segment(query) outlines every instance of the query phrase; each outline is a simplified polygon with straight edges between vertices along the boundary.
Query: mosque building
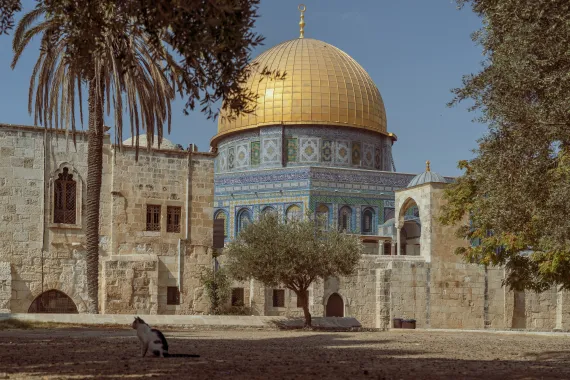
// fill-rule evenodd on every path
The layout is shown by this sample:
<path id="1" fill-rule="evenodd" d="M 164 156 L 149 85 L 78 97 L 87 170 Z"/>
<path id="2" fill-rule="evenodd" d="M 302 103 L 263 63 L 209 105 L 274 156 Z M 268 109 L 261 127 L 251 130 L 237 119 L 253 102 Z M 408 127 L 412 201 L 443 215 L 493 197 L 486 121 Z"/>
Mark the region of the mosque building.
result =
<path id="1" fill-rule="evenodd" d="M 304 19 L 302 15 L 300 36 L 269 49 L 254 60 L 252 64 L 257 66 L 257 73 L 249 78 L 245 88 L 258 96 L 255 112 L 229 120 L 223 112 L 219 120 L 218 132 L 211 141 L 211 145 L 218 154 L 215 166 L 215 219 L 225 219 L 227 240 L 233 238 L 244 226 L 263 212 L 276 210 L 286 219 L 309 212 L 326 216 L 329 225 L 360 235 L 368 254 L 396 254 L 396 241 L 393 237 L 394 213 L 394 191 L 428 181 L 446 182 L 445 178 L 428 170 L 428 174 L 414 179 L 414 175 L 396 172 L 391 149 L 397 141 L 397 135 L 389 131 L 385 107 L 379 90 L 364 68 L 346 53 L 326 42 L 304 37 Z M 418 255 L 417 242 L 419 228 L 416 209 L 409 209 L 408 222 L 402 231 L 404 237 L 401 254 Z M 285 73 L 284 79 L 271 79 L 258 74 L 264 68 L 273 72 Z"/>

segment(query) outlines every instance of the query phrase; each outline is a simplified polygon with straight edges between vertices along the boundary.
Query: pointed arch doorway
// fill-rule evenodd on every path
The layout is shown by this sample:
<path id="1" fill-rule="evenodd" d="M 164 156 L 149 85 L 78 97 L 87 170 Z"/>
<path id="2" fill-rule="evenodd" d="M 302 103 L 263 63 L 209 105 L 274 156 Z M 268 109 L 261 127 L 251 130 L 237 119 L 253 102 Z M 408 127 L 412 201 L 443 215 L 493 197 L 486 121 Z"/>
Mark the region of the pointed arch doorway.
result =
<path id="1" fill-rule="evenodd" d="M 332 293 L 329 297 L 327 301 L 326 310 L 326 317 L 344 317 L 344 303 L 341 296 L 337 293 Z"/>

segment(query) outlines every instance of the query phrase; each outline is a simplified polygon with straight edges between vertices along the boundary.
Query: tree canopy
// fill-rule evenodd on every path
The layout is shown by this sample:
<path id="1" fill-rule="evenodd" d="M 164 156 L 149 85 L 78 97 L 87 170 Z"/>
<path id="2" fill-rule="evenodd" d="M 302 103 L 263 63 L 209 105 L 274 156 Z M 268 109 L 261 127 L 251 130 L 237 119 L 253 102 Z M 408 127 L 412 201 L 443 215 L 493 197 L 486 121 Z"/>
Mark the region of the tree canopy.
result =
<path id="1" fill-rule="evenodd" d="M 306 327 L 311 325 L 311 317 L 308 307 L 307 288 L 317 279 L 340 276 L 349 276 L 353 274 L 361 256 L 363 247 L 358 237 L 332 229 L 328 230 L 319 227 L 315 220 L 309 217 L 299 220 L 289 220 L 285 223 L 280 220 L 280 216 L 275 213 L 268 213 L 242 230 L 237 238 L 226 246 L 224 250 L 230 274 L 237 280 L 248 280 L 252 278 L 268 286 L 283 286 L 295 292 L 300 299 L 303 306 Z"/>
<path id="2" fill-rule="evenodd" d="M 460 6 L 470 5 L 473 11 L 482 17 L 484 27 L 473 34 L 473 40 L 482 46 L 485 58 L 481 72 L 463 77 L 463 87 L 454 90 L 455 97 L 450 106 L 466 100 L 472 101 L 471 110 L 478 112 L 478 120 L 489 125 L 489 132 L 481 139 L 474 159 L 460 162 L 458 166 L 466 171 L 446 192 L 448 204 L 443 210 L 441 221 L 447 224 L 459 223 L 466 214 L 470 216 L 470 223 L 463 225 L 457 230 L 458 235 L 477 243 L 457 251 L 471 262 L 489 265 L 504 265 L 507 271 L 506 284 L 515 289 L 543 290 L 555 284 L 570 288 L 570 153 L 570 28 L 570 2 L 563 0 L 542 1 L 526 0 L 456 0 Z"/>
<path id="3" fill-rule="evenodd" d="M 193 110 L 197 104 L 209 117 L 216 117 L 218 113 L 213 107 L 214 103 L 223 98 L 223 105 L 231 115 L 252 111 L 251 104 L 256 95 L 241 86 L 254 69 L 269 75 L 265 69 L 249 65 L 251 51 L 263 42 L 263 37 L 252 31 L 257 16 L 259 0 L 115 0 L 87 1 L 67 0 L 37 0 L 36 6 L 46 9 L 53 21 L 58 24 L 58 35 L 64 35 L 67 42 L 65 54 L 75 62 L 84 62 L 87 66 L 92 60 L 92 56 L 105 47 L 106 35 L 133 34 L 142 31 L 149 36 L 149 42 L 157 52 L 166 44 L 182 59 L 179 63 L 183 70 L 177 74 L 181 84 L 178 92 L 187 99 L 185 111 Z M 15 14 L 21 10 L 21 2 L 17 0 L 0 0 L 0 35 L 9 32 L 13 27 Z M 116 45 L 115 53 L 122 66 L 127 67 L 136 60 L 129 45 L 125 43 Z"/>

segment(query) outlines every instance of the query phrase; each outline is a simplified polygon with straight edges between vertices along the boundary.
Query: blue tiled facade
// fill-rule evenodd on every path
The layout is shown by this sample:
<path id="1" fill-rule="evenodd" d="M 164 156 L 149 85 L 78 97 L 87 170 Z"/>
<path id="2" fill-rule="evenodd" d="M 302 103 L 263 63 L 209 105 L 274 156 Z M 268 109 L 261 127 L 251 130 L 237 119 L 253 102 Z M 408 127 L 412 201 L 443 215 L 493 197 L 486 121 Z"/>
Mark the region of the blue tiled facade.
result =
<path id="1" fill-rule="evenodd" d="M 394 191 L 406 187 L 414 175 L 391 172 L 391 140 L 382 134 L 350 129 L 305 126 L 285 127 L 278 126 L 261 128 L 256 131 L 247 131 L 227 137 L 219 142 L 215 171 L 215 215 L 226 218 L 227 240 L 236 236 L 240 228 L 240 216 L 246 213 L 255 219 L 268 207 L 275 210 L 285 219 L 290 206 L 298 206 L 303 214 L 309 210 L 312 214 L 321 205 L 327 206 L 330 226 L 339 226 L 339 211 L 345 206 L 350 215 L 349 230 L 353 233 L 363 235 L 376 235 L 381 224 L 393 217 L 394 203 Z M 364 213 L 367 209 L 372 216 L 371 226 L 364 228 Z M 251 146 L 260 148 L 259 153 L 247 151 Z M 233 154 L 233 166 L 228 165 L 228 154 Z"/>

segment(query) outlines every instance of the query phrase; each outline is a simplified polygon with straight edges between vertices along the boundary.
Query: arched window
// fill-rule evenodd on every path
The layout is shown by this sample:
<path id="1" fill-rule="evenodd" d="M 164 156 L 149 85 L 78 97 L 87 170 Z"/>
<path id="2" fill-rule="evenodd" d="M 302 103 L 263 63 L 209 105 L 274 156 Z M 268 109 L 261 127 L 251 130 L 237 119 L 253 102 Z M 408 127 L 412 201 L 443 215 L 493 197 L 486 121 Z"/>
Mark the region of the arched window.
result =
<path id="1" fill-rule="evenodd" d="M 251 223 L 252 219 L 250 211 L 247 209 L 243 209 L 239 211 L 237 221 L 238 219 L 237 228 L 238 226 L 237 232 L 239 233 Z"/>
<path id="2" fill-rule="evenodd" d="M 28 313 L 64 313 L 77 314 L 78 312 L 76 305 L 71 298 L 64 293 L 57 290 L 53 289 L 45 292 L 36 297 L 28 309 Z"/>
<path id="3" fill-rule="evenodd" d="M 73 175 L 69 173 L 69 170 L 66 166 L 54 182 L 54 202 L 53 223 L 76 224 L 76 213 L 77 189 L 76 182 L 73 178 Z"/>
<path id="4" fill-rule="evenodd" d="M 362 215 L 362 223 L 361 227 L 362 231 L 363 234 L 367 234 L 372 233 L 373 228 L 373 224 L 374 212 L 372 209 L 368 208 L 366 209 L 365 209 Z"/>
<path id="5" fill-rule="evenodd" d="M 322 204 L 317 207 L 316 211 L 316 215 L 318 226 L 321 228 L 327 229 L 328 228 L 329 218 L 329 209 L 326 205 Z"/>
<path id="6" fill-rule="evenodd" d="M 273 213 L 277 213 L 276 209 L 274 207 L 270 206 L 266 206 L 262 211 L 261 214 L 262 216 L 268 214 Z"/>
<path id="7" fill-rule="evenodd" d="M 224 220 L 224 239 L 228 237 L 228 230 L 227 215 L 225 211 L 221 210 L 220 210 L 216 213 L 215 218 L 216 219 L 220 219 Z"/>
<path id="8" fill-rule="evenodd" d="M 292 205 L 287 208 L 286 213 L 287 220 L 301 220 L 302 218 L 302 212 L 301 208 L 297 205 Z"/>
<path id="9" fill-rule="evenodd" d="M 341 231 L 345 231 L 349 232 L 352 231 L 351 227 L 351 223 L 352 211 L 350 207 L 346 206 L 345 206 L 340 209 L 339 214 L 339 227 Z"/>

